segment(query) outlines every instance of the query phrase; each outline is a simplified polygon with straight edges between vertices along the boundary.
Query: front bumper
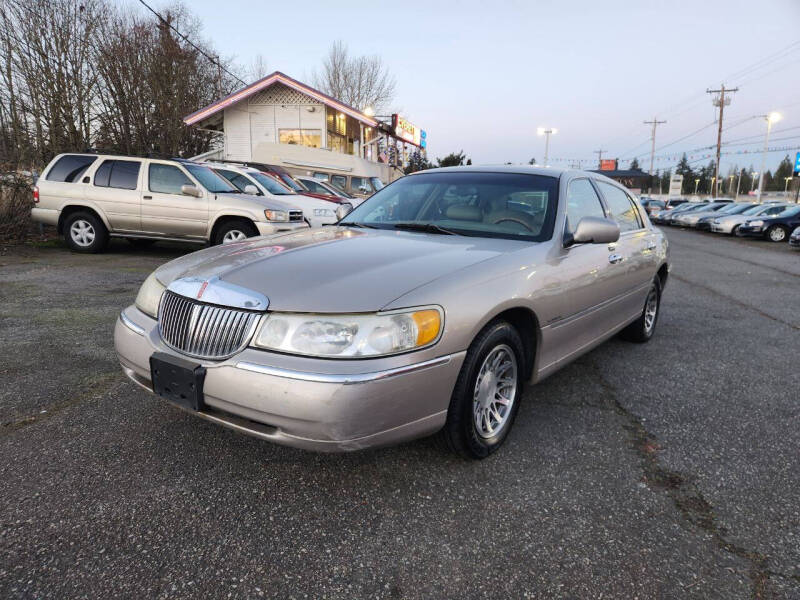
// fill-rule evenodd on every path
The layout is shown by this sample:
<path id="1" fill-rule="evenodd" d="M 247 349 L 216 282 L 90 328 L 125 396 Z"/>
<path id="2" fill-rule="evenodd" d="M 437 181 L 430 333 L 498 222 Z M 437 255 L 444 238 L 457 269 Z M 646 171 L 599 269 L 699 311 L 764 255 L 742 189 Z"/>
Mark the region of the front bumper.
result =
<path id="1" fill-rule="evenodd" d="M 275 233 L 295 231 L 295 230 L 308 228 L 310 226 L 304 221 L 299 222 L 254 222 L 259 232 L 259 235 L 270 235 Z"/>
<path id="2" fill-rule="evenodd" d="M 737 235 L 744 237 L 764 237 L 764 231 L 762 227 L 749 227 L 742 225 L 737 230 Z"/>
<path id="3" fill-rule="evenodd" d="M 206 368 L 204 387 L 205 409 L 191 414 L 253 436 L 288 446 L 321 451 L 345 451 L 393 444 L 434 433 L 444 425 L 451 395 L 466 352 L 424 359 L 408 354 L 376 359 L 348 360 L 328 360 L 284 355 L 248 348 L 226 361 L 196 361 Z M 155 321 L 132 306 L 124 310 L 117 321 L 114 334 L 116 351 L 123 370 L 130 379 L 152 392 L 149 357 L 157 351 L 187 358 L 163 345 Z"/>
<path id="4" fill-rule="evenodd" d="M 711 223 L 710 227 L 712 232 L 717 233 L 723 233 L 730 234 L 732 229 L 732 228 L 727 227 L 719 224 Z"/>
<path id="5" fill-rule="evenodd" d="M 789 245 L 796 248 L 800 248 L 800 236 L 794 236 L 789 238 Z"/>

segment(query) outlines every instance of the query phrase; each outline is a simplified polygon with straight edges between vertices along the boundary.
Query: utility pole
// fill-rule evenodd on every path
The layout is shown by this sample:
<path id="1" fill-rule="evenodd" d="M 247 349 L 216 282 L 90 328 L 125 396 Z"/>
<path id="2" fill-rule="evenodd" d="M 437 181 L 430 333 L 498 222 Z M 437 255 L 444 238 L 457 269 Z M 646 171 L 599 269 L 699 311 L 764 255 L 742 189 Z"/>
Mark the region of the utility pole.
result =
<path id="1" fill-rule="evenodd" d="M 223 94 L 222 77 L 222 68 L 219 56 L 217 55 L 215 58 L 218 69 L 217 78 L 217 85 L 219 97 L 221 98 Z"/>
<path id="2" fill-rule="evenodd" d="M 707 93 L 712 94 L 719 94 L 712 101 L 713 105 L 719 107 L 718 132 L 715 167 L 715 176 L 718 181 L 720 164 L 721 148 L 721 138 L 723 127 L 723 118 L 724 106 L 730 104 L 731 98 L 729 95 L 726 99 L 725 92 L 733 93 L 738 91 L 738 88 L 726 89 L 723 83 L 719 89 L 707 89 Z M 712 190 L 713 196 L 716 197 L 716 190 Z"/>
<path id="3" fill-rule="evenodd" d="M 643 124 L 652 124 L 651 141 L 651 157 L 649 173 L 652 177 L 654 166 L 654 159 L 655 147 L 656 131 L 657 125 L 666 123 L 666 121 L 658 121 L 655 116 L 652 121 L 644 121 Z"/>
<path id="4" fill-rule="evenodd" d="M 598 154 L 598 169 L 602 169 L 602 154 L 608 150 L 603 149 L 599 149 L 594 151 L 594 153 Z"/>

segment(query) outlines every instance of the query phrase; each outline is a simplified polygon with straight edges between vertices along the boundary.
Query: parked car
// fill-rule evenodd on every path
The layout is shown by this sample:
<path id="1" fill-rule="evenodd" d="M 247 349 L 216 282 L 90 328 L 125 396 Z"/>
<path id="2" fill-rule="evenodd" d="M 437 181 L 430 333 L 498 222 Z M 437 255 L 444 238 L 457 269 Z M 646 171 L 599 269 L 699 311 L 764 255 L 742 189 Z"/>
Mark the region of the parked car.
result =
<path id="1" fill-rule="evenodd" d="M 768 203 L 766 204 L 757 204 L 750 208 L 736 215 L 728 215 L 720 216 L 712 220 L 711 225 L 711 231 L 715 233 L 724 233 L 730 235 L 735 235 L 739 227 L 750 218 L 758 216 L 770 216 L 777 215 L 785 209 L 788 205 L 781 203 Z"/>
<path id="2" fill-rule="evenodd" d="M 646 197 L 641 197 L 640 202 L 645 211 L 650 215 L 657 210 L 665 210 L 666 202 Z"/>
<path id="3" fill-rule="evenodd" d="M 331 201 L 341 203 L 346 202 L 354 206 L 361 202 L 354 202 L 354 198 L 345 192 L 327 182 L 312 177 L 302 176 L 298 176 L 294 178 L 308 191 L 318 195 L 323 196 Z"/>
<path id="4" fill-rule="evenodd" d="M 716 201 L 717 202 L 706 203 L 702 208 L 698 208 L 691 210 L 687 210 L 673 217 L 672 224 L 680 226 L 693 228 L 697 226 L 698 221 L 703 217 L 719 213 L 724 209 L 730 206 L 732 203 Z"/>
<path id="5" fill-rule="evenodd" d="M 700 215 L 694 227 L 699 230 L 710 231 L 713 220 L 721 216 L 727 216 L 740 214 L 756 205 L 752 203 L 746 202 L 737 202 L 729 204 L 718 211 L 709 213 L 706 215 Z"/>
<path id="6" fill-rule="evenodd" d="M 210 163 L 205 163 L 241 191 L 248 194 L 289 202 L 301 208 L 307 223 L 312 227 L 319 227 L 335 223 L 341 217 L 337 215 L 337 210 L 341 205 L 342 209 L 339 213 L 342 217 L 353 208 L 349 203 L 334 202 L 305 194 L 297 194 L 270 176 L 254 168 L 230 163 Z"/>
<path id="7" fill-rule="evenodd" d="M 33 220 L 55 226 L 71 249 L 80 252 L 100 252 L 105 248 L 110 237 L 125 237 L 139 245 L 159 240 L 173 240 L 200 243 L 222 244 L 250 237 L 307 227 L 301 209 L 287 202 L 244 194 L 204 164 L 178 159 L 171 160 L 87 153 L 71 153 L 55 156 L 38 180 L 34 192 Z"/>
<path id="8" fill-rule="evenodd" d="M 800 206 L 793 205 L 778 214 L 749 220 L 739 226 L 737 234 L 741 236 L 754 237 L 760 237 L 773 242 L 786 242 L 796 227 L 800 226 Z"/>
<path id="9" fill-rule="evenodd" d="M 660 224 L 667 224 L 674 214 L 676 214 L 681 211 L 689 209 L 698 204 L 698 203 L 683 202 L 671 208 L 667 207 L 663 210 L 655 209 L 650 215 L 651 220 L 655 223 Z"/>
<path id="10" fill-rule="evenodd" d="M 800 227 L 797 227 L 792 233 L 789 240 L 789 244 L 791 247 L 800 249 Z"/>
<path id="11" fill-rule="evenodd" d="M 541 380 L 617 333 L 634 342 L 647 342 L 656 331 L 661 295 L 668 278 L 668 244 L 665 236 L 652 226 L 628 190 L 601 174 L 530 167 L 458 167 L 423 171 L 400 179 L 378 192 L 334 227 L 281 234 L 189 254 L 162 265 L 145 280 L 133 305 L 122 311 L 115 329 L 115 347 L 124 372 L 135 382 L 198 417 L 277 443 L 316 450 L 341 451 L 390 444 L 438 432 L 450 447 L 468 458 L 483 458 L 501 446 L 515 421 L 525 383 Z"/>
<path id="12" fill-rule="evenodd" d="M 352 196 L 359 198 L 367 198 L 384 187 L 383 182 L 377 177 L 372 177 L 351 175 L 331 174 L 329 181 Z"/>

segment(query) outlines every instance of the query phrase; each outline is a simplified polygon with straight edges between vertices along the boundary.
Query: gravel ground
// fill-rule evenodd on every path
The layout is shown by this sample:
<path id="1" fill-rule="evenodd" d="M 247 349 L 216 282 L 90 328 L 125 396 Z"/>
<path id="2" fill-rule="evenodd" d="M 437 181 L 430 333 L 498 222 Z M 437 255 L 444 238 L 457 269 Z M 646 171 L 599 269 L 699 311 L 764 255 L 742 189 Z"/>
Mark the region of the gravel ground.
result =
<path id="1" fill-rule="evenodd" d="M 60 244 L 5 249 L 0 262 L 0 598 L 186 597 L 275 598 L 800 598 L 800 412 L 798 404 L 800 254 L 786 247 L 670 229 L 673 265 L 656 337 L 646 346 L 612 340 L 528 392 L 505 448 L 483 462 L 465 462 L 426 439 L 393 448 L 343 455 L 321 455 L 267 444 L 194 419 L 124 380 L 112 349 L 112 328 L 119 310 L 131 302 L 139 285 L 155 266 L 190 249 L 176 245 L 137 250 L 120 241 L 99 257 L 71 254 Z"/>

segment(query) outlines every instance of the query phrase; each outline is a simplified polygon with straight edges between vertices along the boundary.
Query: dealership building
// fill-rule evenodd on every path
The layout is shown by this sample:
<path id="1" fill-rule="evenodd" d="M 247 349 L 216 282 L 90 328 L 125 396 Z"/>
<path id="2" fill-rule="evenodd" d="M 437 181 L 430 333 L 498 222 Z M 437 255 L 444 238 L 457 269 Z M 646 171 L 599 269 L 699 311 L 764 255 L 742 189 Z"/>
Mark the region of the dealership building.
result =
<path id="1" fill-rule="evenodd" d="M 415 150 L 426 151 L 426 133 L 399 115 L 392 115 L 391 122 L 379 120 L 280 72 L 275 72 L 185 117 L 186 125 L 223 134 L 219 148 L 195 158 L 235 160 L 282 166 L 295 174 L 346 174 L 369 177 L 378 177 L 386 183 L 402 175 L 401 169 L 409 154 Z"/>

